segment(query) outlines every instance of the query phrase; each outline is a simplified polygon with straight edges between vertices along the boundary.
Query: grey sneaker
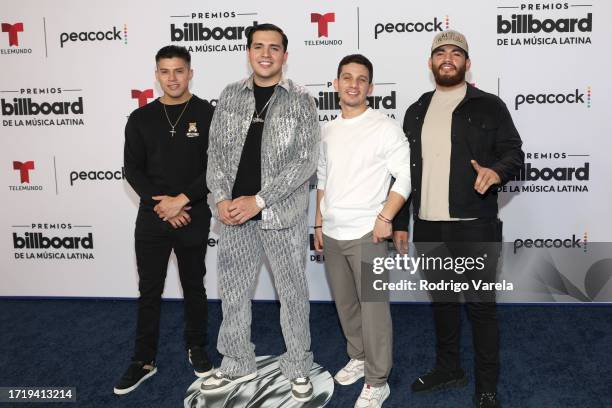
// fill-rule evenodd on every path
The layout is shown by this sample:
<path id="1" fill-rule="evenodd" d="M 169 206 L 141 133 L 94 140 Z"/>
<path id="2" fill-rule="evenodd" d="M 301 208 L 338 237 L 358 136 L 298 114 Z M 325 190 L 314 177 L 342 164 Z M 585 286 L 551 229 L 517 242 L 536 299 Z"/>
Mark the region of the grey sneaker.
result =
<path id="1" fill-rule="evenodd" d="M 220 393 L 231 389 L 241 383 L 249 381 L 257 377 L 257 372 L 256 372 L 242 376 L 235 376 L 233 377 L 226 374 L 219 370 L 217 370 L 214 374 L 202 382 L 201 387 L 201 394 L 207 394 Z"/>
<path id="2" fill-rule="evenodd" d="M 338 371 L 334 378 L 335 382 L 341 385 L 349 385 L 354 383 L 360 379 L 364 377 L 364 367 L 365 363 L 363 360 L 351 359 L 342 369 Z"/>
<path id="3" fill-rule="evenodd" d="M 312 398 L 313 394 L 313 387 L 309 377 L 299 377 L 291 380 L 291 388 L 292 398 L 300 402 L 307 402 Z"/>
<path id="4" fill-rule="evenodd" d="M 354 408 L 381 408 L 384 402 L 390 395 L 390 390 L 388 384 L 378 387 L 373 387 L 368 384 L 365 384 L 359 397 L 354 406 Z"/>

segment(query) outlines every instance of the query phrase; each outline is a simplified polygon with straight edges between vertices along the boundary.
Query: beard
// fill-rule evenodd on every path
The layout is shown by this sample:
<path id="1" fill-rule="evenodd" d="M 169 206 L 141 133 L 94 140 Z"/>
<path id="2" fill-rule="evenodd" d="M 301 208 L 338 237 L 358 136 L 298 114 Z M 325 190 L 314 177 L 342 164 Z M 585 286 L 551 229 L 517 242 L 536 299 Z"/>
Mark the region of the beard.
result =
<path id="1" fill-rule="evenodd" d="M 465 81 L 466 70 L 466 66 L 464 65 L 456 68 L 456 73 L 453 75 L 445 75 L 441 74 L 440 69 L 440 65 L 432 70 L 435 80 L 438 85 L 448 87 L 457 85 Z"/>

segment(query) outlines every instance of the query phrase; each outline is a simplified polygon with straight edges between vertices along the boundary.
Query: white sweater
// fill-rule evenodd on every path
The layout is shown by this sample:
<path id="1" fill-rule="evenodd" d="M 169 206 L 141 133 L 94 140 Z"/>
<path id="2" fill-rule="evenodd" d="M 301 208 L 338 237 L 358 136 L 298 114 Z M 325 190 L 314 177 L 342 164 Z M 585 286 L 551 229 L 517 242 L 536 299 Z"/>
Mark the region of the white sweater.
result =
<path id="1" fill-rule="evenodd" d="M 365 112 L 356 117 L 349 119 L 338 118 L 324 125 L 322 129 L 321 148 L 317 173 L 319 190 L 325 190 L 320 206 L 323 222 L 323 234 L 337 240 L 350 240 L 357 239 L 373 230 L 377 215 L 382 209 L 386 201 L 392 176 L 396 179 L 391 189 L 406 199 L 410 193 L 411 186 L 410 173 L 410 152 L 407 140 L 401 128 L 396 122 L 380 112 L 368 108 Z"/>

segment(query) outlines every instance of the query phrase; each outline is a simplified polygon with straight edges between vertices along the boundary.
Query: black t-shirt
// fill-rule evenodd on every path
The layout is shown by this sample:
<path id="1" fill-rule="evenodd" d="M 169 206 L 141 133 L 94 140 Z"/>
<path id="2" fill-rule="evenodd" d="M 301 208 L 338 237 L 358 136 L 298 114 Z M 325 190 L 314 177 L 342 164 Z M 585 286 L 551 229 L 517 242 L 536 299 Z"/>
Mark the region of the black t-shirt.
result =
<path id="1" fill-rule="evenodd" d="M 242 151 L 240 160 L 232 192 L 233 199 L 243 196 L 249 196 L 257 194 L 261 189 L 261 145 L 264 122 L 251 122 Z M 254 93 L 256 104 L 256 108 L 260 118 L 265 119 L 266 114 L 269 109 L 269 104 L 266 106 L 273 94 L 276 85 L 268 87 L 260 87 L 254 84 Z M 251 219 L 256 220 L 261 219 L 261 212 Z"/>
<path id="2" fill-rule="evenodd" d="M 208 211 L 205 198 L 208 192 L 206 185 L 207 151 L 209 129 L 213 114 L 213 108 L 209 103 L 193 95 L 190 102 L 177 105 L 165 105 L 170 122 L 176 124 L 174 136 L 170 132 L 172 128 L 164 111 L 164 107 L 158 99 L 134 111 L 129 117 L 125 131 L 124 168 L 127 180 L 141 198 L 141 209 L 151 209 L 157 202 L 150 198 L 155 195 L 169 195 L 173 196 L 183 193 L 190 199 L 190 206 L 204 207 Z"/>

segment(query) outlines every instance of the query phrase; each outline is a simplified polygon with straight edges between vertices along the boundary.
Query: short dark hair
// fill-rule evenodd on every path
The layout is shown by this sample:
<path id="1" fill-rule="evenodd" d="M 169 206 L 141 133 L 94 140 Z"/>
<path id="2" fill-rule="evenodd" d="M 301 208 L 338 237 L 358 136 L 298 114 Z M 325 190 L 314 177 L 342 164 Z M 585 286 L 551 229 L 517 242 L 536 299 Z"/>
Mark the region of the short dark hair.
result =
<path id="1" fill-rule="evenodd" d="M 469 55 L 467 51 L 466 51 L 462 48 L 458 46 L 454 46 L 463 52 L 465 56 L 466 60 L 469 59 Z M 442 46 L 437 47 L 431 51 L 430 58 L 433 57 L 434 52 L 435 52 L 444 45 L 440 45 Z"/>
<path id="2" fill-rule="evenodd" d="M 160 59 L 173 58 L 180 58 L 184 60 L 189 66 L 191 62 L 191 56 L 189 52 L 186 47 L 173 45 L 169 45 L 161 48 L 157 53 L 154 60 L 158 63 Z"/>
<path id="3" fill-rule="evenodd" d="M 337 73 L 338 79 L 341 75 L 342 67 L 351 63 L 356 63 L 364 66 L 368 69 L 369 75 L 369 83 L 372 83 L 373 79 L 373 66 L 370 60 L 361 54 L 353 54 L 343 57 L 338 66 Z"/>
<path id="4" fill-rule="evenodd" d="M 282 37 L 282 42 L 285 53 L 287 51 L 288 43 L 288 39 L 286 35 L 283 30 L 279 27 L 273 24 L 267 23 L 263 23 L 265 24 L 260 24 L 252 27 L 249 31 L 247 35 L 247 48 L 251 48 L 254 33 L 258 31 L 275 31 L 279 33 Z"/>

